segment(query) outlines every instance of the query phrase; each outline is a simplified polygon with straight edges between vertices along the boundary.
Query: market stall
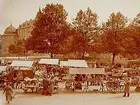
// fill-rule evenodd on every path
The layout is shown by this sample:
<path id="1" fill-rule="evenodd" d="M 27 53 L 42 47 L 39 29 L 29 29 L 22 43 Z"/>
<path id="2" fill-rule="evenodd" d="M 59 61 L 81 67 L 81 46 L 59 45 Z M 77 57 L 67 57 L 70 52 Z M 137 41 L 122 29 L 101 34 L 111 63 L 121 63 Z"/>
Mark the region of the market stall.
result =
<path id="1" fill-rule="evenodd" d="M 35 78 L 30 78 L 26 77 L 24 80 L 25 82 L 24 83 L 25 85 L 23 89 L 24 93 L 33 92 L 37 92 L 35 93 L 39 92 L 39 91 L 42 86 L 42 81 L 44 80 Z"/>
<path id="2" fill-rule="evenodd" d="M 30 78 L 34 78 L 34 72 L 32 67 L 21 67 L 17 68 L 18 67 L 14 68 L 15 73 L 16 71 L 17 76 L 17 80 L 25 80 L 23 79 L 27 77 Z"/>
<path id="3" fill-rule="evenodd" d="M 0 66 L 0 72 L 2 72 L 6 71 L 7 66 Z"/>
<path id="4" fill-rule="evenodd" d="M 32 61 L 13 61 L 11 65 L 10 64 L 9 72 L 7 76 L 7 80 L 10 81 L 23 81 L 25 77 L 26 79 L 26 77 L 33 78 L 34 76 L 34 72 L 32 66 L 33 68 L 33 63 L 35 62 Z"/>
<path id="5" fill-rule="evenodd" d="M 98 91 L 103 88 L 103 85 L 101 85 L 102 82 L 100 77 L 98 76 L 105 75 L 105 69 L 103 68 L 70 68 L 69 70 L 69 74 L 71 75 L 75 75 L 74 87 L 75 89 L 79 89 L 84 91 L 85 90 L 87 91 L 92 90 L 96 90 Z M 97 77 L 99 78 L 96 78 L 98 82 L 96 85 L 92 85 L 92 82 L 94 81 L 92 81 L 94 78 L 93 79 L 91 75 L 98 75 Z"/>
<path id="6" fill-rule="evenodd" d="M 7 66 L 0 66 L 0 87 L 3 87 L 4 81 L 4 80 L 6 73 Z"/>

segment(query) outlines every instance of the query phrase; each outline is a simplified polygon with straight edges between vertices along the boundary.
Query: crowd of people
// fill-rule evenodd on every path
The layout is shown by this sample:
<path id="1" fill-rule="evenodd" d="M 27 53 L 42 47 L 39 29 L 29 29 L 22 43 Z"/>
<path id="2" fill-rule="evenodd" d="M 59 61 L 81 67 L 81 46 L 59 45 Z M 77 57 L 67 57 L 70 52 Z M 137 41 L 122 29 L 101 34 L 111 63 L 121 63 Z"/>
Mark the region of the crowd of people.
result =
<path id="1" fill-rule="evenodd" d="M 63 78 L 69 75 L 69 69 L 66 67 L 62 67 L 54 65 L 43 65 L 35 64 L 32 70 L 34 74 L 34 78 L 36 78 L 36 80 L 29 81 L 25 81 L 26 76 L 25 78 L 21 80 L 18 80 L 14 79 L 14 81 L 9 81 L 6 80 L 9 73 L 13 72 L 14 70 L 14 68 L 6 68 L 9 69 L 5 72 L 1 72 L 0 81 L 2 87 L 4 87 L 4 92 L 6 96 L 6 101 L 9 103 L 11 101 L 12 93 L 13 93 L 12 88 L 15 89 L 23 89 L 26 93 L 28 89 L 29 86 L 31 91 L 35 90 L 43 95 L 47 95 L 51 96 L 54 92 L 55 91 L 59 89 L 59 85 L 57 85 L 61 82 L 65 82 L 65 87 L 67 90 L 71 90 L 74 91 L 77 89 L 83 90 L 82 89 L 83 85 L 84 86 L 87 88 L 90 86 L 98 86 L 102 87 L 102 91 L 104 90 L 104 86 L 106 86 L 107 91 L 117 91 L 119 90 L 124 91 L 124 97 L 129 97 L 130 93 L 130 86 L 137 86 L 140 82 L 139 76 L 140 72 L 135 68 L 135 70 L 129 71 L 123 71 L 123 69 L 121 65 L 116 65 L 112 67 L 108 68 L 105 68 L 106 72 L 105 74 L 77 74 L 66 79 Z M 42 74 L 40 75 L 36 75 L 35 71 L 42 71 Z M 19 73 L 14 73 L 14 77 L 13 78 L 17 77 L 17 74 Z M 123 74 L 127 74 L 128 75 L 123 75 Z M 33 87 L 36 86 L 36 88 Z M 135 83 L 134 81 L 135 79 Z"/>

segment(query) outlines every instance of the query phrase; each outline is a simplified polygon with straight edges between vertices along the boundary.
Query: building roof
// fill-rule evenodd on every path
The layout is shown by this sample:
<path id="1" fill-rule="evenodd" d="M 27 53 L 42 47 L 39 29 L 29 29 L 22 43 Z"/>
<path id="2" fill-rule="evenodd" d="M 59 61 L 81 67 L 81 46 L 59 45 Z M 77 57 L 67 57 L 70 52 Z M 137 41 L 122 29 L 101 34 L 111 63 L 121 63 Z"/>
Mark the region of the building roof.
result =
<path id="1" fill-rule="evenodd" d="M 30 19 L 28 22 L 27 20 L 20 25 L 19 25 L 18 29 L 27 28 L 28 27 L 32 27 L 33 25 L 34 20 Z"/>
<path id="2" fill-rule="evenodd" d="M 11 24 L 10 26 L 5 29 L 4 33 L 5 35 L 8 34 L 15 34 L 16 32 L 16 28 Z"/>

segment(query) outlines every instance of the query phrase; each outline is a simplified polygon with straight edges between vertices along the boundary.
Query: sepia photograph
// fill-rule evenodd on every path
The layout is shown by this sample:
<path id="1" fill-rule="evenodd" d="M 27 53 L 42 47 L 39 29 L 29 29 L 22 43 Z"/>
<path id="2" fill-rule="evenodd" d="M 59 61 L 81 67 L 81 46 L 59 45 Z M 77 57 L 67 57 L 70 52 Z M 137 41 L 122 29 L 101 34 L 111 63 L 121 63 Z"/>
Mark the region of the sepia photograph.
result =
<path id="1" fill-rule="evenodd" d="M 0 0 L 0 105 L 140 105 L 140 0 Z"/>

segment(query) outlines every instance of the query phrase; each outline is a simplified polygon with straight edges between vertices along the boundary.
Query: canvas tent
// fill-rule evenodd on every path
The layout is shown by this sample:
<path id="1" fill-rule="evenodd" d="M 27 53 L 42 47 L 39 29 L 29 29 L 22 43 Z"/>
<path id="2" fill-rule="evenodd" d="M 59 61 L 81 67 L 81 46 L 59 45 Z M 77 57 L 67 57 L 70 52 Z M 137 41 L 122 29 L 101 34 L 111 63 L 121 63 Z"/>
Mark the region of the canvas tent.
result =
<path id="1" fill-rule="evenodd" d="M 5 71 L 6 71 L 7 66 L 0 66 L 0 72 Z"/>
<path id="2" fill-rule="evenodd" d="M 32 67 L 33 63 L 33 61 L 13 61 L 11 65 L 10 66 L 23 67 Z"/>
<path id="3" fill-rule="evenodd" d="M 59 64 L 59 59 L 41 59 L 39 62 L 39 64 L 44 64 L 57 65 Z"/>
<path id="4" fill-rule="evenodd" d="M 30 67 L 15 67 L 14 70 L 18 70 L 23 71 L 21 70 L 25 71 L 28 70 L 26 71 L 31 70 L 33 69 Z"/>
<path id="5" fill-rule="evenodd" d="M 103 68 L 70 68 L 69 71 L 70 74 L 105 74 L 105 69 Z"/>
<path id="6" fill-rule="evenodd" d="M 67 61 L 60 61 L 60 66 L 69 66 L 69 62 Z"/>
<path id="7" fill-rule="evenodd" d="M 69 58 L 68 63 L 70 67 L 83 67 L 87 68 L 88 66 L 87 62 L 84 60 L 70 60 Z"/>

